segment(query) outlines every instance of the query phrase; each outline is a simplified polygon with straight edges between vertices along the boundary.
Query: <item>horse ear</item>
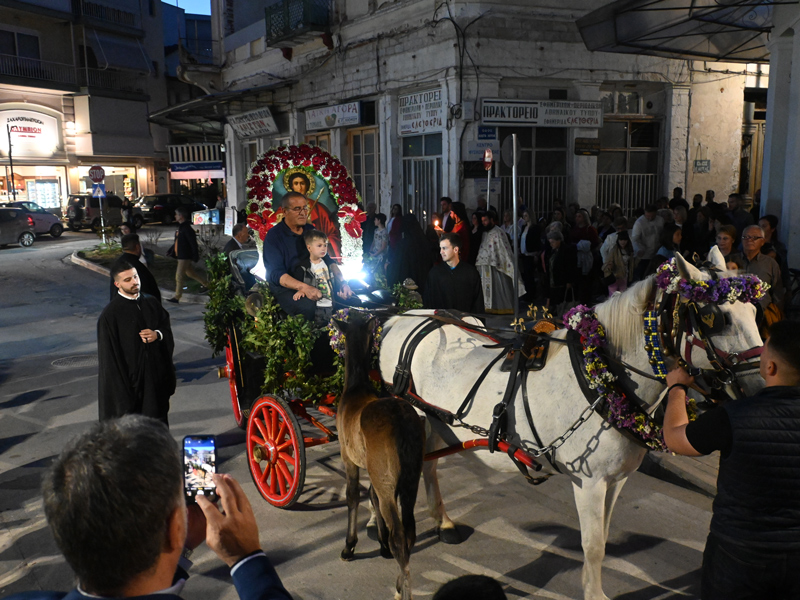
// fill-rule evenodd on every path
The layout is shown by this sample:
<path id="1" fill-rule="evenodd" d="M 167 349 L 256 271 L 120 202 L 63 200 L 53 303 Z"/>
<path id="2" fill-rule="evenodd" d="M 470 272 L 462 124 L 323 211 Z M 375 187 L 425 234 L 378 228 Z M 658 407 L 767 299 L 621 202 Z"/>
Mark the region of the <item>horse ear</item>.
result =
<path id="1" fill-rule="evenodd" d="M 337 319 L 332 319 L 332 321 L 336 329 L 341 333 L 345 335 L 346 335 L 347 327 L 347 323 L 343 321 L 341 321 Z"/>
<path id="2" fill-rule="evenodd" d="M 703 279 L 701 271 L 684 259 L 684 258 L 681 254 L 676 252 L 675 255 L 676 265 L 681 278 L 688 280 L 699 280 Z"/>
<path id="3" fill-rule="evenodd" d="M 711 248 L 708 254 L 707 259 L 713 266 L 715 268 L 721 271 L 725 271 L 727 268 L 724 258 L 719 249 L 716 245 Z"/>

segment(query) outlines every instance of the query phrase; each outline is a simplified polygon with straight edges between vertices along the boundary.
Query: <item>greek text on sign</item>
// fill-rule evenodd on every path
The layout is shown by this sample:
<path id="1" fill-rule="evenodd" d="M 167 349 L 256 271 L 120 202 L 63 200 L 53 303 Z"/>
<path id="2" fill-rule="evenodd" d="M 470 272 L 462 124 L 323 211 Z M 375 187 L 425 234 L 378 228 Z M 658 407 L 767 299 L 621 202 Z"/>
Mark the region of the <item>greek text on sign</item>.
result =
<path id="1" fill-rule="evenodd" d="M 360 102 L 350 102 L 350 103 L 305 110 L 306 126 L 306 130 L 313 130 L 326 129 L 336 127 L 358 125 L 360 122 Z"/>
<path id="2" fill-rule="evenodd" d="M 441 88 L 400 96 L 398 100 L 398 113 L 399 134 L 403 136 L 439 132 L 444 129 L 445 114 Z"/>
<path id="3" fill-rule="evenodd" d="M 279 133 L 279 130 L 268 108 L 264 107 L 259 109 L 238 115 L 227 117 L 228 124 L 230 124 L 239 138 L 247 138 Z"/>
<path id="4" fill-rule="evenodd" d="M 28 110 L 1 110 L 0 115 L 0 126 L 2 130 L 0 137 L 0 154 L 7 156 L 9 149 L 9 136 L 6 130 L 6 126 L 10 134 L 14 157 L 50 157 L 61 148 L 60 135 L 59 136 L 60 124 L 55 117 L 39 112 Z"/>
<path id="5" fill-rule="evenodd" d="M 558 127 L 575 127 L 598 128 L 603 126 L 603 113 L 601 104 L 597 102 L 563 101 L 537 101 L 494 99 L 483 99 L 481 112 L 483 125 L 521 124 L 535 126 Z"/>

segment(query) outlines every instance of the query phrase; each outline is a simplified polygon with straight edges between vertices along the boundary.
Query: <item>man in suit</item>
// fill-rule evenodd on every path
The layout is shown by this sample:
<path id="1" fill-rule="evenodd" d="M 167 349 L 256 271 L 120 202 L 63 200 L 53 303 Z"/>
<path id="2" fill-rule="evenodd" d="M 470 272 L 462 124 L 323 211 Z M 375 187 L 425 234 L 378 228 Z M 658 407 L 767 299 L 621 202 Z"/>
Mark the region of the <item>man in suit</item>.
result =
<path id="1" fill-rule="evenodd" d="M 130 415 L 121 419 L 98 423 L 88 432 L 75 439 L 66 447 L 45 476 L 42 489 L 46 517 L 56 542 L 78 579 L 78 588 L 70 592 L 26 592 L 9 598 L 16 600 L 87 600 L 91 598 L 121 598 L 138 597 L 156 600 L 178 600 L 192 563 L 188 559 L 192 550 L 204 541 L 231 569 L 232 578 L 241 600 L 292 600 L 269 560 L 260 548 L 258 529 L 252 508 L 240 485 L 228 475 L 213 475 L 222 510 L 202 495 L 187 509 L 183 488 L 183 461 L 178 446 L 166 427 L 158 421 L 137 415 Z"/>
<path id="2" fill-rule="evenodd" d="M 115 262 L 127 264 L 135 269 L 139 277 L 140 283 L 140 292 L 154 297 L 161 303 L 161 296 L 159 288 L 155 278 L 147 267 L 141 260 L 143 250 L 140 242 L 139 235 L 130 233 L 123 236 L 121 240 L 121 245 L 123 253 Z M 119 292 L 118 288 L 115 284 L 113 276 L 111 277 L 110 284 L 110 297 L 112 301 Z M 112 272 L 114 269 L 115 263 L 112 267 Z"/>
<path id="3" fill-rule="evenodd" d="M 232 237 L 226 244 L 223 249 L 223 253 L 227 256 L 233 251 L 238 250 L 243 248 L 244 244 L 248 242 L 250 238 L 250 232 L 245 223 L 237 223 L 232 230 Z"/>

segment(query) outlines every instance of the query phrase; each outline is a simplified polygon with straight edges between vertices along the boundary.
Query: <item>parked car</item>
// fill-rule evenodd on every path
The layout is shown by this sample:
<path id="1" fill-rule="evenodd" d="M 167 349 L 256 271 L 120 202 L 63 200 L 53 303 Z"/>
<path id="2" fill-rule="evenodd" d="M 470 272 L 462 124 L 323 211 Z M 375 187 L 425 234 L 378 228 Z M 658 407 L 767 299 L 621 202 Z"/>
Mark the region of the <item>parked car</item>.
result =
<path id="1" fill-rule="evenodd" d="M 28 247 L 33 245 L 35 239 L 33 218 L 18 208 L 0 208 L 0 246 L 5 246 L 9 244 L 16 243 L 23 247 Z"/>
<path id="2" fill-rule="evenodd" d="M 67 219 L 69 227 L 74 231 L 78 231 L 83 227 L 89 227 L 95 230 L 99 229 L 101 225 L 100 210 L 100 199 L 86 194 L 75 194 L 69 196 L 67 212 Z M 106 227 L 117 227 L 123 222 L 121 213 L 122 199 L 116 195 L 110 194 L 103 199 L 103 220 Z"/>
<path id="3" fill-rule="evenodd" d="M 59 217 L 34 202 L 22 201 L 14 201 L 3 206 L 7 208 L 18 208 L 31 217 L 33 221 L 35 234 L 44 234 L 48 233 L 54 238 L 60 237 L 63 232 L 64 228 Z"/>
<path id="4" fill-rule="evenodd" d="M 190 212 L 200 211 L 209 209 L 206 205 L 199 202 L 188 196 L 176 194 L 154 194 L 140 197 L 134 207 L 141 209 L 141 213 L 145 222 L 155 222 L 159 221 L 166 225 L 171 224 L 174 220 L 175 209 L 179 206 L 184 206 L 188 208 Z"/>

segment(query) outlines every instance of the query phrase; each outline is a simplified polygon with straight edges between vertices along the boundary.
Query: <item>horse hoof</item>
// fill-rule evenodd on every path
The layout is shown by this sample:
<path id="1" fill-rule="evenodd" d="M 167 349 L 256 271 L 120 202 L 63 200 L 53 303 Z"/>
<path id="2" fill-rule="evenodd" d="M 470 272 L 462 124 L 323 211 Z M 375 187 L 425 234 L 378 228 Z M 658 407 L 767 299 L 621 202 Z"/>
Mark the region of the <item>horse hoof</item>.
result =
<path id="1" fill-rule="evenodd" d="M 366 530 L 368 538 L 374 541 L 379 541 L 378 533 L 378 529 L 377 525 L 372 525 L 372 526 L 368 524 Z"/>
<path id="2" fill-rule="evenodd" d="M 455 527 L 451 528 L 441 528 L 441 526 L 438 530 L 438 535 L 439 539 L 442 543 L 456 545 L 462 543 L 463 539 L 458 531 Z"/>
<path id="3" fill-rule="evenodd" d="M 344 561 L 349 561 L 353 559 L 354 555 L 354 550 L 348 550 L 346 547 L 341 553 L 340 558 Z"/>
<path id="4" fill-rule="evenodd" d="M 393 555 L 390 548 L 386 547 L 381 547 L 380 552 L 381 556 L 384 558 L 388 559 L 392 559 Z"/>

